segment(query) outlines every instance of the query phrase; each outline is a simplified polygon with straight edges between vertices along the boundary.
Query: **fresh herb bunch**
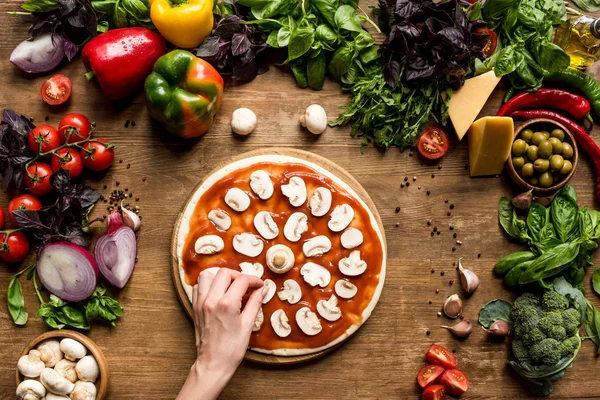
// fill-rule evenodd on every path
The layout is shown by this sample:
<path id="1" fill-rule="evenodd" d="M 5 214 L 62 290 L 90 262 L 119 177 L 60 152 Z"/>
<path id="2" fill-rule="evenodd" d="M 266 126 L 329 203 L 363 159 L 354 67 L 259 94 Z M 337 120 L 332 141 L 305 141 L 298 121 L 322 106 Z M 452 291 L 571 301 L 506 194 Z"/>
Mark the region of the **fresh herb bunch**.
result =
<path id="1" fill-rule="evenodd" d="M 25 165 L 33 156 L 29 149 L 27 140 L 29 133 L 35 126 L 29 119 L 22 115 L 18 115 L 14 110 L 5 109 L 3 113 L 3 121 L 0 122 L 0 173 L 2 177 L 3 188 L 5 192 L 10 188 L 14 188 L 21 193 L 24 188 Z"/>
<path id="2" fill-rule="evenodd" d="M 454 91 L 458 89 L 464 84 L 465 75 L 469 73 L 474 58 L 484 59 L 485 55 L 482 51 L 489 39 L 489 35 L 476 32 L 477 28 L 484 28 L 487 24 L 481 20 L 471 21 L 457 0 L 434 1 L 430 0 L 379 0 L 379 20 L 380 26 L 387 36 L 381 47 L 384 76 L 388 85 L 393 86 L 402 78 L 408 82 L 426 82 L 436 78 L 448 78 Z M 404 74 L 401 74 L 401 66 L 405 62 Z"/>
<path id="3" fill-rule="evenodd" d="M 570 61 L 569 55 L 560 47 L 552 43 L 553 26 L 566 22 L 566 9 L 563 0 L 487 0 L 482 7 L 482 14 L 489 27 L 497 33 L 499 41 L 499 45 L 493 55 L 483 62 L 476 61 L 476 74 L 480 74 L 494 68 L 496 75 L 501 76 L 508 75 L 512 88 L 524 90 L 536 90 L 541 87 L 544 74 L 563 71 L 568 68 Z"/>
<path id="4" fill-rule="evenodd" d="M 101 20 L 100 24 L 108 23 L 110 29 L 130 27 L 145 27 L 151 29 L 155 29 L 150 16 L 150 4 L 148 0 L 91 0 L 91 6 L 98 12 L 104 14 Z"/>
<path id="5" fill-rule="evenodd" d="M 287 57 L 284 63 L 289 64 L 299 86 L 322 89 L 326 75 L 346 83 L 352 83 L 366 66 L 378 58 L 377 49 L 374 39 L 362 26 L 362 21 L 371 21 L 365 16 L 360 16 L 355 8 L 357 3 L 348 1 L 328 0 L 280 0 L 276 1 L 258 0 L 239 0 L 237 4 L 251 8 L 247 23 L 257 25 L 261 31 L 268 33 L 267 44 L 273 48 L 287 50 Z"/>
<path id="6" fill-rule="evenodd" d="M 252 25 L 248 25 L 238 15 L 231 15 L 224 17 L 215 14 L 215 26 L 211 34 L 196 50 L 197 55 L 213 65 L 222 75 L 228 75 L 242 82 L 248 82 L 252 80 L 259 74 L 265 73 L 268 69 L 260 54 L 267 46 L 266 41 L 267 37 L 263 32 L 259 31 Z"/>
<path id="7" fill-rule="evenodd" d="M 598 0 L 573 0 L 573 3 L 578 7 L 584 11 L 588 13 L 590 13 L 600 11 L 600 1 Z"/>
<path id="8" fill-rule="evenodd" d="M 343 113 L 335 120 L 331 122 L 330 126 L 352 124 L 352 136 L 359 135 L 363 137 L 363 145 L 373 142 L 377 146 L 386 149 L 394 145 L 403 149 L 412 145 L 418 136 L 423 125 L 431 118 L 443 124 L 447 123 L 448 115 L 448 103 L 451 92 L 449 85 L 445 79 L 436 79 L 416 84 L 399 81 L 392 87 L 388 86 L 381 67 L 377 65 L 370 68 L 354 82 L 344 86 L 345 91 L 350 92 L 352 99 L 349 104 L 343 107 Z M 401 64 L 400 75 L 405 65 Z"/>

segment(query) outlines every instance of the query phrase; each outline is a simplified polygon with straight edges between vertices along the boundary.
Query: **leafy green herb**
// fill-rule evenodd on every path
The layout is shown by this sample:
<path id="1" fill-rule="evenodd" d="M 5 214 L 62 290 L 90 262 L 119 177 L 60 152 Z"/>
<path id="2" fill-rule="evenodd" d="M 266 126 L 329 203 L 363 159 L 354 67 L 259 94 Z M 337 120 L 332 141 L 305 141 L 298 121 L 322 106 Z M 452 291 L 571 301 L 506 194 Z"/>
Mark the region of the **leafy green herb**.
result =
<path id="1" fill-rule="evenodd" d="M 148 0 L 92 0 L 91 4 L 94 10 L 105 14 L 108 22 L 111 29 L 129 27 L 145 27 L 151 29 L 155 29 L 151 20 L 150 13 L 150 4 Z"/>
<path id="2" fill-rule="evenodd" d="M 595 12 L 600 11 L 600 1 L 596 0 L 573 0 L 573 2 L 578 7 L 584 11 L 588 13 L 592 13 Z"/>
<path id="3" fill-rule="evenodd" d="M 106 290 L 101 284 L 87 302 L 85 309 L 85 313 L 87 320 L 101 320 L 115 327 L 115 321 L 119 318 L 123 316 L 123 309 L 119 303 L 110 297 L 105 295 Z"/>
<path id="4" fill-rule="evenodd" d="M 499 222 L 509 236 L 520 241 L 527 241 L 528 238 L 527 233 L 527 227 L 525 222 L 519 219 L 516 211 L 510 199 L 506 197 L 502 197 L 499 202 Z"/>
<path id="5" fill-rule="evenodd" d="M 594 342 L 598 348 L 597 353 L 600 354 L 600 311 L 592 304 L 588 300 L 584 321 L 584 325 L 586 333 L 588 336 L 588 338 Z"/>
<path id="6" fill-rule="evenodd" d="M 501 320 L 511 324 L 510 315 L 511 307 L 512 307 L 510 303 L 504 300 L 497 299 L 491 301 L 486 304 L 480 309 L 479 314 L 478 321 L 484 328 L 489 329 L 492 324 L 497 320 Z"/>
<path id="7" fill-rule="evenodd" d="M 21 6 L 22 9 L 29 12 L 48 12 L 54 10 L 58 8 L 58 0 L 30 0 Z"/>
<path id="8" fill-rule="evenodd" d="M 10 281 L 7 290 L 7 304 L 9 312 L 13 321 L 17 325 L 25 325 L 28 319 L 28 314 L 25 307 L 25 302 L 22 289 L 22 286 L 19 279 L 21 275 L 27 272 L 28 274 L 35 270 L 35 265 L 31 265 L 15 274 Z"/>
<path id="9" fill-rule="evenodd" d="M 595 270 L 592 276 L 592 285 L 593 289 L 596 294 L 600 295 L 600 269 L 595 269 Z"/>

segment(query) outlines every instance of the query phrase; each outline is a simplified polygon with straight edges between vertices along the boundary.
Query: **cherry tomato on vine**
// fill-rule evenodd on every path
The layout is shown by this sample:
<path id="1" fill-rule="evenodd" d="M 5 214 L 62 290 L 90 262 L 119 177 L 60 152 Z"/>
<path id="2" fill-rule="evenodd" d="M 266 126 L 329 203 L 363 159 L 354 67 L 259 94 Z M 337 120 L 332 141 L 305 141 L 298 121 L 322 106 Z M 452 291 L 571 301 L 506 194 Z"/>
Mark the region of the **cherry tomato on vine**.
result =
<path id="1" fill-rule="evenodd" d="M 462 371 L 455 369 L 451 369 L 444 372 L 439 382 L 446 387 L 448 393 L 458 396 L 466 392 L 469 385 L 469 381 L 466 375 Z"/>
<path id="2" fill-rule="evenodd" d="M 475 30 L 474 33 L 489 35 L 491 37 L 490 38 L 487 43 L 482 50 L 485 55 L 489 57 L 493 54 L 496 49 L 497 45 L 497 36 L 494 31 L 488 28 L 484 27 L 480 27 Z"/>
<path id="3" fill-rule="evenodd" d="M 428 128 L 419 139 L 417 143 L 417 147 L 420 154 L 424 157 L 430 160 L 436 160 L 442 158 L 448 150 L 449 145 L 447 135 L 440 128 Z"/>
<path id="4" fill-rule="evenodd" d="M 429 364 L 425 366 L 418 372 L 417 377 L 417 381 L 419 385 L 423 388 L 427 387 L 430 384 L 436 382 L 443 373 L 444 373 L 445 369 L 438 365 Z"/>
<path id="5" fill-rule="evenodd" d="M 114 152 L 113 147 L 105 138 L 100 138 L 96 141 L 88 142 L 83 145 L 83 149 L 80 153 L 83 158 L 83 163 L 86 168 L 95 171 L 104 171 L 112 165 L 114 158 Z"/>
<path id="6" fill-rule="evenodd" d="M 70 98 L 72 90 L 72 85 L 69 78 L 61 74 L 56 74 L 42 84 L 40 92 L 42 98 L 48 105 L 59 105 L 64 103 Z"/>
<path id="7" fill-rule="evenodd" d="M 80 176 L 83 171 L 83 161 L 81 155 L 75 149 L 69 148 L 64 148 L 57 151 L 53 157 L 51 162 L 52 170 L 55 172 L 61 169 L 65 170 L 70 172 L 70 179 L 75 179 Z"/>
<path id="8" fill-rule="evenodd" d="M 427 361 L 432 364 L 439 365 L 447 369 L 451 369 L 456 367 L 457 363 L 455 356 L 453 355 L 451 351 L 444 347 L 433 343 L 427 351 L 426 356 Z"/>
<path id="9" fill-rule="evenodd" d="M 437 385 L 431 385 L 429 386 L 423 391 L 421 399 L 424 400 L 445 400 L 446 398 L 446 389 L 444 386 L 436 384 Z"/>
<path id="10" fill-rule="evenodd" d="M 89 137 L 92 130 L 92 125 L 87 117 L 82 114 L 76 113 L 71 113 L 64 116 L 60 121 L 58 130 L 60 137 L 62 143 L 72 143 L 81 141 L 86 139 Z"/>
<path id="11" fill-rule="evenodd" d="M 39 154 L 40 146 L 41 143 L 41 152 L 44 153 L 48 152 L 59 147 L 61 144 L 57 129 L 51 126 L 46 124 L 36 126 L 29 134 L 28 139 L 28 144 L 31 151 L 35 154 Z"/>
<path id="12" fill-rule="evenodd" d="M 51 166 L 49 164 L 40 162 L 35 162 L 28 167 L 24 178 L 26 187 L 30 194 L 40 197 L 47 195 L 53 190 L 52 186 L 50 182 L 50 178 L 53 173 Z"/>
<path id="13" fill-rule="evenodd" d="M 5 224 L 5 214 L 4 209 L 0 207 L 0 229 L 3 229 Z"/>
<path id="14" fill-rule="evenodd" d="M 6 240 L 6 234 L 0 234 L 0 259 L 1 259 L 8 263 L 14 263 L 19 262 L 26 258 L 29 252 L 30 244 L 29 246 L 29 241 L 26 235 L 19 231 L 18 232 L 10 233 Z"/>
<path id="15" fill-rule="evenodd" d="M 23 194 L 14 198 L 9 202 L 8 209 L 8 216 L 10 220 L 15 227 L 19 226 L 15 219 L 13 215 L 13 211 L 20 210 L 39 210 L 43 207 L 41 201 L 37 198 L 29 194 Z"/>

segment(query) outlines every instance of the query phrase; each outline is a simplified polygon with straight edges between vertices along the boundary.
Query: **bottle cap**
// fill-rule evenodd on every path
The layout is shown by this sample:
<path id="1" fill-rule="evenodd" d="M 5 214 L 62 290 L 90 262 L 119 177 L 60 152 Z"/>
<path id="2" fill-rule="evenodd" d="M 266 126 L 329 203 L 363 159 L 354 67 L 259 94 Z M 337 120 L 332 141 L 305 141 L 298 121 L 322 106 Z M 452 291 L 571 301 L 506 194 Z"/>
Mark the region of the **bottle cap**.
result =
<path id="1" fill-rule="evenodd" d="M 593 36 L 596 38 L 600 39 L 600 18 L 597 18 L 592 22 L 590 26 L 590 30 Z"/>

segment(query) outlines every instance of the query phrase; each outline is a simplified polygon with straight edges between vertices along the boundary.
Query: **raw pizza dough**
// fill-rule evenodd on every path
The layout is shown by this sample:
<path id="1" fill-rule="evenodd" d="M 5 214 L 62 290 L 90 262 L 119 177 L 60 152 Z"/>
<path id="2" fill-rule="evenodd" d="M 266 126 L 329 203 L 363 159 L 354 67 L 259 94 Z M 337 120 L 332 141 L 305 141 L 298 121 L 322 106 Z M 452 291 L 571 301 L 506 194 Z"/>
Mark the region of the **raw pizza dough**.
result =
<path id="1" fill-rule="evenodd" d="M 370 209 L 349 185 L 333 174 L 314 163 L 295 157 L 272 154 L 255 156 L 236 161 L 215 172 L 209 176 L 194 193 L 183 212 L 177 236 L 176 248 L 180 279 L 183 287 L 191 303 L 193 287 L 188 281 L 184 267 L 183 254 L 190 230 L 190 222 L 203 195 L 224 178 L 235 172 L 261 163 L 282 164 L 297 164 L 305 166 L 328 178 L 341 189 L 343 193 L 350 196 L 367 212 L 371 227 L 376 233 L 376 241 L 381 245 L 381 263 L 378 275 L 378 282 L 372 291 L 372 295 L 368 304 L 361 313 L 359 320 L 352 324 L 343 332 L 325 344 L 315 347 L 310 346 L 298 348 L 291 347 L 269 348 L 253 347 L 251 339 L 251 350 L 262 353 L 280 356 L 295 356 L 316 353 L 339 344 L 355 332 L 370 316 L 379 299 L 385 279 L 387 250 L 383 233 Z M 279 235 L 270 242 L 289 245 L 290 243 L 284 236 L 283 225 L 279 224 Z M 292 329 L 299 330 L 295 318 L 295 312 L 286 311 Z M 330 219 L 330 215 L 338 204 L 333 203 L 330 210 L 323 217 L 314 217 L 308 212 L 309 225 L 312 218 Z M 317 304 L 303 304 L 309 306 L 312 311 L 316 313 L 322 324 L 333 324 L 324 319 L 317 312 Z M 333 246 L 346 253 L 346 257 L 352 250 L 343 249 L 338 239 Z M 266 272 L 269 270 L 264 259 L 267 248 L 259 256 Z M 223 200 L 220 208 L 231 214 L 237 213 L 228 207 Z M 317 234 L 330 236 L 343 233 L 329 230 Z M 328 286 L 330 292 L 335 293 L 333 288 L 337 280 L 332 279 Z M 264 315 L 263 327 L 270 324 L 270 315 Z M 312 237 L 304 234 L 299 242 L 301 243 Z M 343 310 L 341 303 L 347 300 L 338 297 L 338 305 Z M 309 192 L 305 203 L 309 202 L 312 192 Z M 233 269 L 241 270 L 237 265 L 231 265 Z M 260 237 L 259 233 L 255 229 L 251 232 Z M 247 193 L 253 194 L 248 184 Z M 295 268 L 300 269 L 301 265 L 296 262 Z M 232 244 L 225 242 L 225 249 Z M 263 201 L 257 197 L 251 201 Z M 281 291 L 281 285 L 277 285 L 277 291 Z M 306 336 L 309 342 L 314 336 Z M 285 340 L 277 336 L 276 341 Z M 319 285 L 312 290 L 320 290 Z M 314 261 L 310 257 L 306 262 Z M 208 213 L 210 208 L 202 211 Z M 347 277 L 350 282 L 353 277 Z M 277 293 L 273 296 L 277 300 Z M 374 265 L 367 268 L 376 268 Z"/>

